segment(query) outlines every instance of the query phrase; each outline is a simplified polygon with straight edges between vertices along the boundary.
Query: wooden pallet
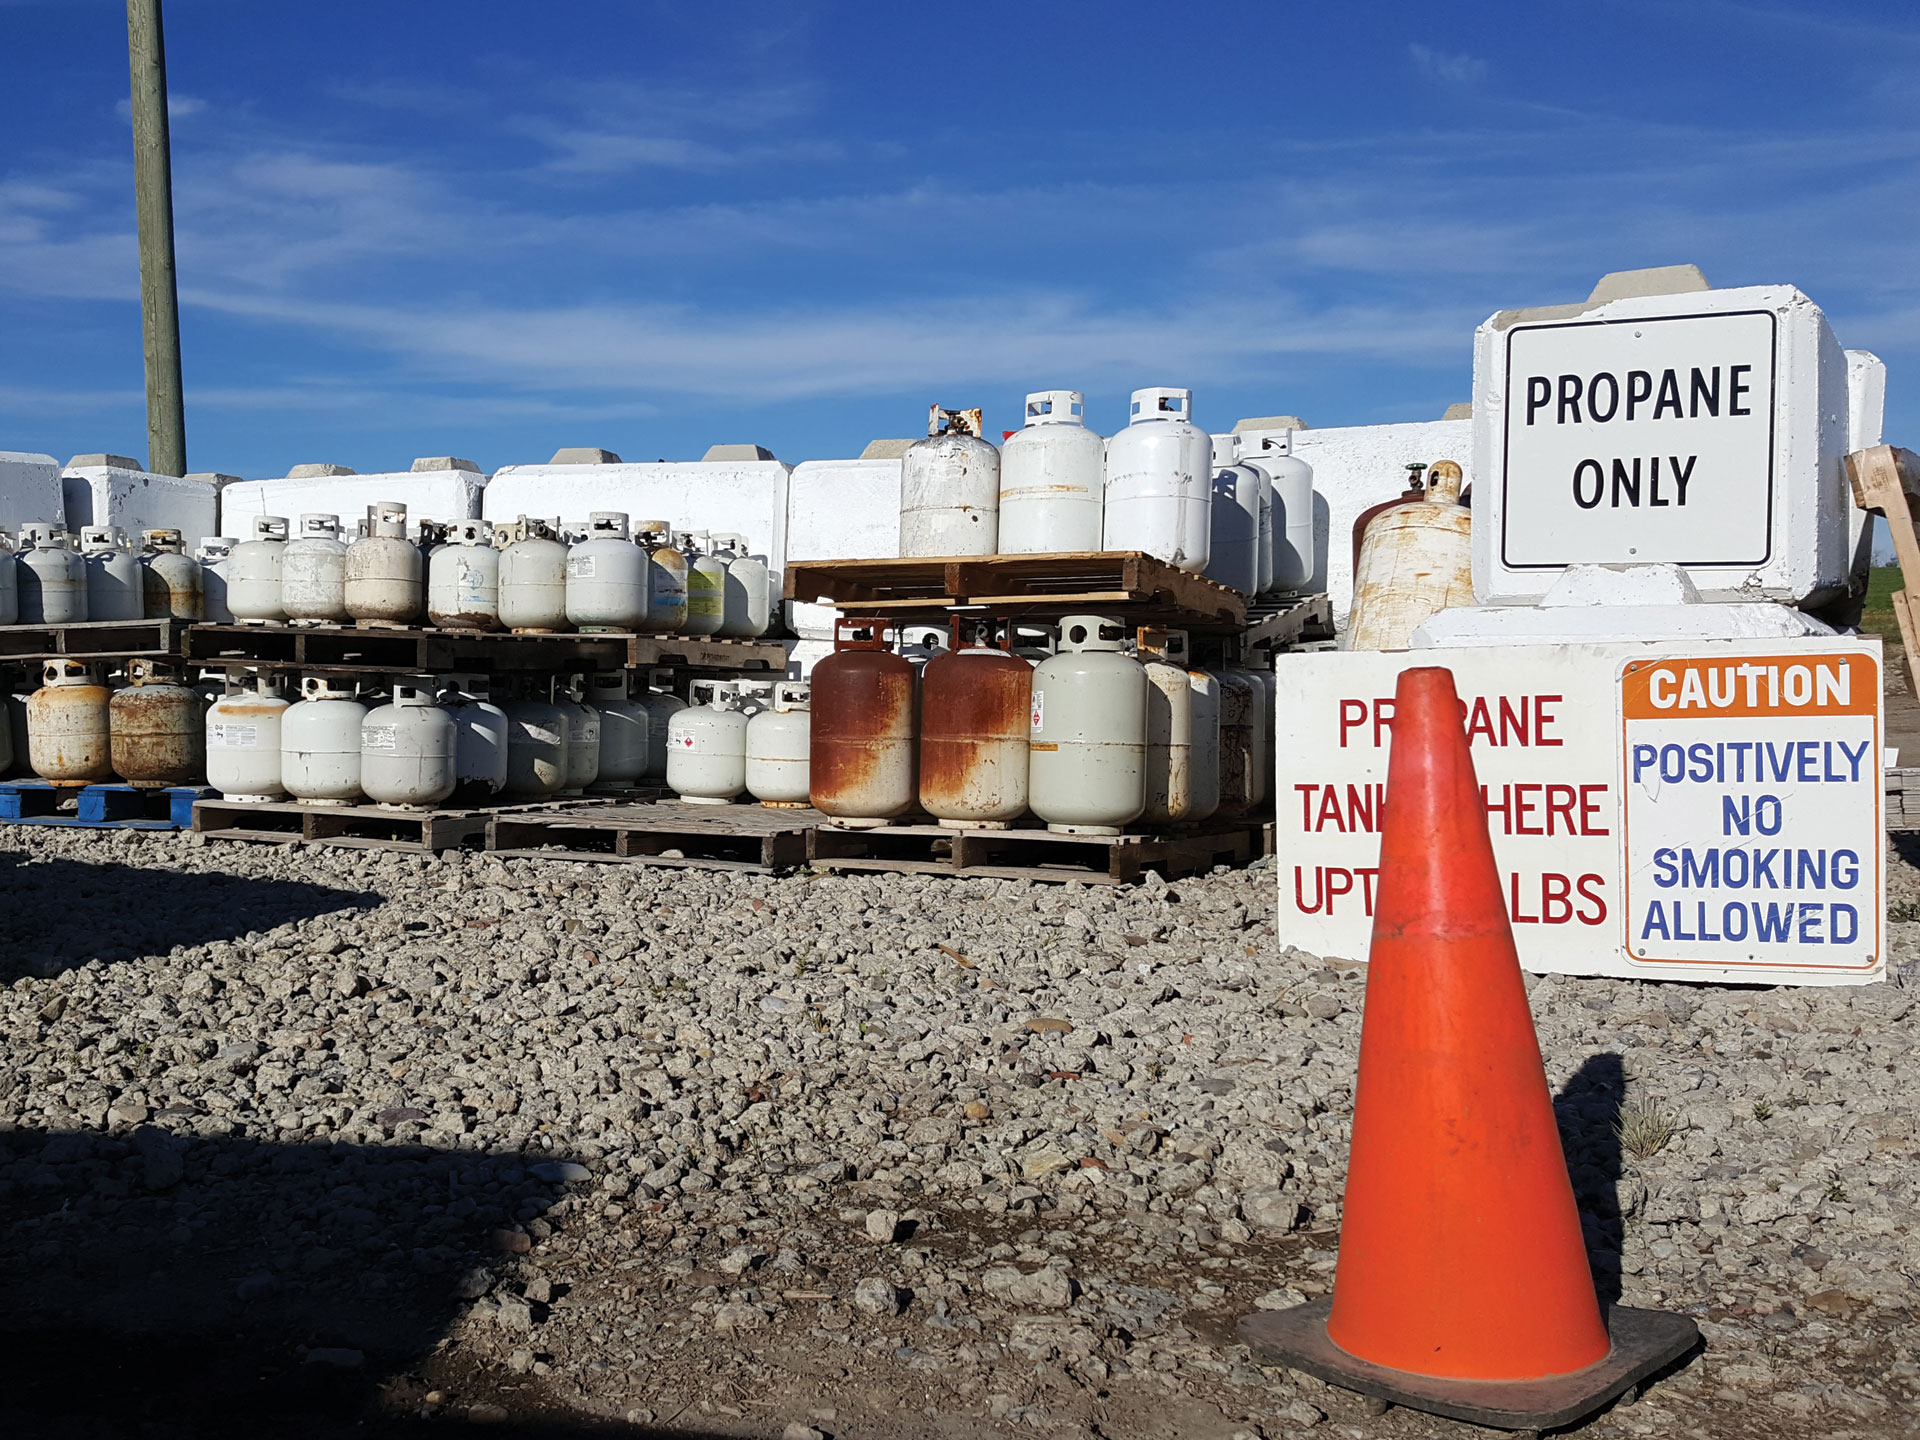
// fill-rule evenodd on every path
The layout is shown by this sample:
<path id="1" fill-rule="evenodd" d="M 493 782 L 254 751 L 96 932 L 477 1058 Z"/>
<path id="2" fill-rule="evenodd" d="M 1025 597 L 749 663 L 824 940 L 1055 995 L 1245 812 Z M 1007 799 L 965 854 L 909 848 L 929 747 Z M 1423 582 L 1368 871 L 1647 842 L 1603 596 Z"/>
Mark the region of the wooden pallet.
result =
<path id="1" fill-rule="evenodd" d="M 171 618 L 135 621 L 105 621 L 58 625 L 17 625 L 0 627 L 0 661 L 43 661 L 60 658 L 93 659 L 173 656 L 180 653 L 183 637 L 190 627 Z"/>
<path id="2" fill-rule="evenodd" d="M 279 843 L 305 842 L 352 848 L 389 849 L 430 853 L 484 843 L 490 821 L 498 814 L 522 809 L 547 811 L 555 808 L 555 802 L 518 806 L 409 811 L 389 809 L 375 805 L 317 806 L 292 801 L 253 803 L 208 799 L 193 806 L 193 830 L 216 839 Z M 567 802 L 582 808 L 598 807 L 597 799 Z"/>
<path id="3" fill-rule="evenodd" d="M 885 871 L 967 877 L 988 876 L 1017 879 L 1115 884 L 1135 883 L 1148 868 L 1160 870 L 1168 879 L 1205 872 L 1220 864 L 1244 867 L 1260 840 L 1258 826 L 1236 824 L 1189 834 L 1097 836 L 1059 834 L 1042 829 L 954 830 L 929 824 L 846 830 L 823 824 L 809 833 L 809 862 L 815 869 Z"/>
<path id="4" fill-rule="evenodd" d="M 1085 552 L 1058 554 L 938 558 L 788 561 L 783 594 L 793 601 L 833 603 L 844 610 L 905 620 L 935 617 L 954 606 L 983 607 L 998 615 L 1042 619 L 1083 611 L 1099 612 L 1122 607 L 1128 623 L 1173 624 L 1190 629 L 1238 631 L 1245 626 L 1246 598 L 1220 585 L 1141 552 Z"/>
<path id="5" fill-rule="evenodd" d="M 1920 767 L 1891 768 L 1884 772 L 1885 797 L 1884 808 L 1884 828 L 1889 831 L 1907 831 L 1920 830 Z"/>
<path id="6" fill-rule="evenodd" d="M 535 858 L 621 862 L 754 872 L 776 872 L 794 868 L 807 861 L 807 831 L 826 817 L 811 809 L 770 810 L 756 804 L 700 805 L 674 800 L 642 805 L 609 805 L 586 813 L 562 810 L 501 813 L 487 830 L 487 848 L 494 852 Z"/>
<path id="7" fill-rule="evenodd" d="M 1275 603 L 1261 602 L 1250 608 L 1245 638 L 1247 645 L 1278 651 L 1287 650 L 1299 645 L 1333 641 L 1336 637 L 1329 597 L 1323 593 L 1289 598 Z"/>
<path id="8" fill-rule="evenodd" d="M 267 670 L 401 674 L 578 670 L 583 671 L 675 665 L 707 670 L 785 673 L 786 651 L 778 641 L 608 633 L 519 635 L 466 630 L 420 629 L 363 629 L 351 626 L 195 625 L 185 633 L 185 655 L 203 665 L 238 665 Z"/>
<path id="9" fill-rule="evenodd" d="M 206 786 L 139 787 L 118 783 L 57 787 L 41 779 L 0 782 L 0 823 L 84 828 L 174 830 L 191 827 L 194 803 L 215 793 Z M 70 813 L 63 807 L 70 798 L 74 804 Z"/>

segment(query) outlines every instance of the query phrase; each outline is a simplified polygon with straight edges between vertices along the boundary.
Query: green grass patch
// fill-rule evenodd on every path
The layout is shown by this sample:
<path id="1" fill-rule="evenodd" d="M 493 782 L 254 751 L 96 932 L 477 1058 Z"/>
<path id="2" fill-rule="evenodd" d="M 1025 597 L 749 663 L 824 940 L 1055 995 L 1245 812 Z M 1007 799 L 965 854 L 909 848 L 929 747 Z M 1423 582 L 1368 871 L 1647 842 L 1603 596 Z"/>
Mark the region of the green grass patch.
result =
<path id="1" fill-rule="evenodd" d="M 1891 597 L 1894 592 L 1904 588 L 1902 573 L 1897 565 L 1873 567 L 1869 573 L 1868 591 L 1860 623 L 1862 632 L 1880 634 L 1891 656 L 1900 654 L 1901 640 L 1897 619 L 1892 608 Z"/>

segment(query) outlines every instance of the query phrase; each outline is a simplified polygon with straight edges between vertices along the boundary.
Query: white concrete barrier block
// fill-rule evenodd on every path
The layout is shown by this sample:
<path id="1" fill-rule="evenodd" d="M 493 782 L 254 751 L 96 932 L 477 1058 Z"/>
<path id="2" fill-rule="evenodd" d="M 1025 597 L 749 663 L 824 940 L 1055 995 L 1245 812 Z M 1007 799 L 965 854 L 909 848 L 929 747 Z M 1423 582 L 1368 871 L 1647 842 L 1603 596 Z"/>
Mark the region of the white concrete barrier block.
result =
<path id="1" fill-rule="evenodd" d="M 143 529 L 178 529 L 189 552 L 205 537 L 216 533 L 220 488 L 202 475 L 179 477 L 145 471 L 127 457 L 91 454 L 75 456 L 61 474 L 65 527 L 76 533 L 86 525 L 116 526 L 135 539 Z"/>
<path id="2" fill-rule="evenodd" d="M 1708 598 L 1817 602 L 1844 589 L 1850 569 L 1853 531 L 1843 465 L 1852 421 L 1847 360 L 1818 306 L 1794 287 L 1780 285 L 1603 297 L 1626 287 L 1603 285 L 1586 304 L 1496 313 L 1475 332 L 1474 561 L 1476 596 L 1484 603 L 1526 602 L 1544 594 L 1569 564 L 1679 563 Z"/>
<path id="3" fill-rule="evenodd" d="M 863 458 L 804 462 L 794 468 L 789 489 L 788 556 L 795 560 L 894 558 L 899 555 L 899 518 L 902 463 L 898 457 Z M 811 639 L 831 639 L 835 606 L 796 600 L 788 603 L 788 623 L 796 635 Z"/>
<path id="4" fill-rule="evenodd" d="M 293 467 L 326 472 L 230 483 L 221 490 L 220 534 L 243 538 L 249 534 L 251 520 L 258 515 L 282 515 L 297 524 L 298 516 L 305 513 L 337 514 L 348 529 L 372 506 L 383 502 L 405 503 L 410 522 L 422 520 L 454 521 L 479 517 L 486 478 L 473 468 L 419 468 L 415 470 L 360 475 L 341 467 Z"/>
<path id="5" fill-rule="evenodd" d="M 53 456 L 35 452 L 0 451 L 0 527 L 16 535 L 23 524 L 35 521 L 64 523 L 64 505 L 60 466 Z"/>

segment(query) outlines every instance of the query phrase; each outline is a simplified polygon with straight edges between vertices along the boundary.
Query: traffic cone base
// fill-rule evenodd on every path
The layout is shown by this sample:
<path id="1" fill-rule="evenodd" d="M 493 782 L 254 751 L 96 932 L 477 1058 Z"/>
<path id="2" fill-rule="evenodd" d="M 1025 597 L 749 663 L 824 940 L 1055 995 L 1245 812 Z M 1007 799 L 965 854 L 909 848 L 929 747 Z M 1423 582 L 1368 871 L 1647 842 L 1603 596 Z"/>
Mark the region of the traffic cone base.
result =
<path id="1" fill-rule="evenodd" d="M 1467 1380 L 1425 1376 L 1372 1364 L 1340 1349 L 1327 1335 L 1330 1298 L 1281 1311 L 1258 1312 L 1239 1321 L 1237 1335 L 1262 1363 L 1293 1368 L 1333 1385 L 1403 1407 L 1492 1428 L 1528 1431 L 1571 1425 L 1592 1414 L 1690 1352 L 1700 1342 L 1696 1324 L 1684 1315 L 1618 1306 L 1604 1312 L 1611 1345 L 1603 1360 L 1576 1373 L 1531 1380 Z"/>
<path id="2" fill-rule="evenodd" d="M 1457 694 L 1449 670 L 1419 666 L 1398 678 L 1339 1252 L 1330 1300 L 1241 1321 L 1240 1336 L 1255 1350 L 1327 1380 L 1392 1402 L 1486 1425 L 1535 1430 L 1581 1418 L 1690 1349 L 1698 1331 L 1687 1317 L 1620 1308 L 1604 1314 L 1593 1281 Z"/>

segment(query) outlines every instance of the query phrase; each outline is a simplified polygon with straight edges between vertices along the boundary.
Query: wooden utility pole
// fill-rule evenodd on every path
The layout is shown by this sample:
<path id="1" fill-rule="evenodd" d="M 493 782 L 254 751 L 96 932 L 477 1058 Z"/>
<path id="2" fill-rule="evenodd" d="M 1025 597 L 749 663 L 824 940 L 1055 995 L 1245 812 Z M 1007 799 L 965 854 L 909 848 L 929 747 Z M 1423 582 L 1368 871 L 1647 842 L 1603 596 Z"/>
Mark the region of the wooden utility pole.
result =
<path id="1" fill-rule="evenodd" d="M 134 148 L 150 471 L 178 476 L 186 474 L 184 411 L 174 241 L 167 89 L 161 0 L 127 0 L 132 126 Z"/>

